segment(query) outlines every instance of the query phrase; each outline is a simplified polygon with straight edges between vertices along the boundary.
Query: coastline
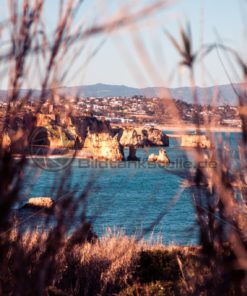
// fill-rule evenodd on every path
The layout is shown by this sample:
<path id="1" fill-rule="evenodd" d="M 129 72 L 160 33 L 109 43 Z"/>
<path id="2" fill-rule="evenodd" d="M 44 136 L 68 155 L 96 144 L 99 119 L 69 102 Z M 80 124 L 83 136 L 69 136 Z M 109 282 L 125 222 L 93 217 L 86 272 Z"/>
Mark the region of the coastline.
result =
<path id="1" fill-rule="evenodd" d="M 180 133 L 192 131 L 192 132 L 197 130 L 196 126 L 191 124 L 191 125 L 184 124 L 174 125 L 159 124 L 152 126 L 155 128 L 165 131 L 169 131 L 178 132 Z M 212 132 L 225 132 L 238 133 L 242 132 L 242 128 L 240 127 L 217 126 L 216 126 L 200 126 L 200 131 L 205 132 L 207 131 Z M 130 126 L 133 128 L 141 129 L 149 128 L 152 127 L 147 125 L 141 124 L 143 125 L 135 124 L 127 124 L 129 125 L 123 124 L 114 124 L 110 125 L 114 128 L 119 127 L 126 127 Z"/>
<path id="2" fill-rule="evenodd" d="M 207 132 L 205 131 L 214 132 L 225 132 L 238 133 L 242 131 L 242 129 L 238 127 L 226 127 L 222 126 L 212 127 L 213 126 L 208 127 L 204 127 L 200 126 L 200 131 Z M 194 131 L 197 129 L 195 125 L 174 126 L 159 125 L 158 124 L 157 128 L 167 131 L 183 132 Z"/>
<path id="3" fill-rule="evenodd" d="M 68 154 L 64 154 L 44 155 L 35 155 L 27 154 L 26 157 L 28 159 L 42 158 L 42 157 L 54 159 L 58 158 L 65 158 L 86 159 L 93 159 L 93 158 L 92 154 L 88 152 L 88 150 L 84 148 L 79 151 L 75 152 L 71 150 Z M 177 137 L 181 137 L 184 135 L 189 132 L 195 132 L 197 128 L 193 125 L 178 126 L 174 125 L 173 126 L 162 125 L 158 125 L 153 127 L 165 131 L 167 136 L 172 138 Z M 240 128 L 226 127 L 212 127 L 208 128 L 204 127 L 200 127 L 200 131 L 205 132 L 214 132 L 235 133 L 241 133 L 242 129 Z M 20 154 L 15 154 L 14 157 L 15 159 L 19 159 L 23 156 Z M 146 126 L 144 125 L 142 126 L 131 126 L 134 128 L 145 128 Z M 169 133 L 169 132 L 173 132 L 174 133 Z"/>
<path id="4" fill-rule="evenodd" d="M 160 129 L 164 131 L 170 131 L 182 133 L 187 132 L 192 132 L 197 130 L 195 129 L 197 129 L 195 125 L 165 125 L 162 124 L 154 126 L 154 128 Z M 238 127 L 217 126 L 216 127 L 210 126 L 211 127 L 200 126 L 200 131 L 205 132 L 207 131 L 212 132 L 223 132 L 238 133 L 242 132 L 242 128 Z M 139 128 L 141 127 L 142 128 L 148 127 L 144 125 L 141 126 L 135 126 Z"/>

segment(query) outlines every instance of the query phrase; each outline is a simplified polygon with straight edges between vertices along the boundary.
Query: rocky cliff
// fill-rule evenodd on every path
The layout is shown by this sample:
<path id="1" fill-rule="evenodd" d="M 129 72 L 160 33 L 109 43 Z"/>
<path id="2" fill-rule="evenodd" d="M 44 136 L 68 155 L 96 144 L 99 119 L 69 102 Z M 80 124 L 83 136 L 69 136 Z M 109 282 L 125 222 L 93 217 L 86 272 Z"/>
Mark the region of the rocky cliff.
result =
<path id="1" fill-rule="evenodd" d="M 196 135 L 183 135 L 181 138 L 181 146 L 183 147 L 198 148 L 196 147 L 203 148 L 208 148 L 212 147 L 212 143 L 211 142 L 206 135 L 200 135 L 194 134 Z"/>
<path id="2" fill-rule="evenodd" d="M 108 133 L 108 134 L 113 136 L 114 135 L 111 127 L 109 122 L 107 121 L 101 121 L 94 117 L 84 116 L 76 116 L 72 117 L 71 116 L 71 121 L 79 138 L 81 142 L 82 147 L 83 146 L 86 139 L 89 134 L 93 134 Z"/>
<path id="3" fill-rule="evenodd" d="M 136 156 L 136 150 L 138 147 L 151 146 L 169 146 L 169 138 L 160 130 L 152 128 L 145 128 L 147 129 L 129 127 L 121 128 L 112 128 L 109 123 L 110 122 L 97 120 L 96 118 L 90 117 L 81 118 L 77 117 L 78 118 L 73 118 L 72 122 L 76 127 L 77 133 L 81 140 L 83 148 L 88 150 L 87 152 L 91 153 L 93 158 L 112 160 L 124 160 L 122 159 L 133 160 L 138 160 Z M 125 158 L 124 153 L 124 147 L 129 147 L 129 155 Z"/>
<path id="4" fill-rule="evenodd" d="M 72 122 L 74 125 L 82 146 L 92 158 L 96 159 L 105 160 L 120 161 L 124 159 L 123 147 L 119 142 L 117 137 L 114 133 L 108 121 L 101 121 L 96 118 L 92 117 L 73 117 Z"/>
<path id="5" fill-rule="evenodd" d="M 57 124 L 56 120 L 56 116 L 53 114 L 44 114 L 40 113 L 33 115 L 30 111 L 22 116 L 17 116 L 11 119 L 5 132 L 5 138 L 8 137 L 9 141 L 9 147 L 13 153 L 30 153 L 32 149 L 38 150 L 39 147 L 44 147 L 52 149 L 60 149 L 65 148 L 69 149 L 74 148 L 74 144 L 77 138 L 75 127 L 71 125 L 65 126 Z"/>
<path id="6" fill-rule="evenodd" d="M 154 128 L 134 128 L 130 127 L 128 128 L 122 128 L 116 129 L 116 133 L 118 134 L 118 137 L 120 144 L 126 147 L 134 146 L 137 147 L 142 147 L 146 146 L 150 147 L 155 146 L 169 146 L 169 139 L 161 130 Z"/>
<path id="7" fill-rule="evenodd" d="M 124 160 L 124 155 L 122 147 L 118 141 L 116 136 L 114 137 L 109 133 L 105 132 L 99 133 L 93 133 L 89 130 L 88 133 L 85 139 L 84 143 L 83 148 L 87 150 L 88 153 L 91 153 L 92 157 L 96 159 L 103 160 L 120 161 Z"/>
<path id="8" fill-rule="evenodd" d="M 153 128 L 140 128 L 126 127 L 124 128 L 118 128 L 114 129 L 114 131 L 118 138 L 120 144 L 124 147 L 129 147 L 129 155 L 127 156 L 127 160 L 134 160 L 132 161 L 138 160 L 137 156 L 136 155 L 136 150 L 138 147 L 142 147 L 165 146 L 169 146 L 169 139 L 161 130 Z"/>
<path id="9" fill-rule="evenodd" d="M 154 128 L 138 128 L 128 127 L 112 128 L 109 122 L 96 119 L 98 118 L 83 116 L 61 116 L 58 114 L 47 114 L 39 113 L 36 115 L 26 114 L 21 118 L 16 119 L 17 124 L 12 124 L 8 129 L 4 137 L 9 140 L 4 143 L 5 146 L 11 146 L 12 151 L 15 153 L 25 152 L 36 153 L 41 146 L 42 153 L 49 153 L 56 154 L 60 148 L 60 154 L 65 152 L 70 149 L 85 150 L 91 158 L 105 160 L 121 161 L 125 159 L 130 160 L 138 160 L 136 156 L 136 150 L 138 147 L 153 146 L 169 146 L 169 138 L 161 131 Z M 125 157 L 123 149 L 129 147 L 129 155 Z"/>

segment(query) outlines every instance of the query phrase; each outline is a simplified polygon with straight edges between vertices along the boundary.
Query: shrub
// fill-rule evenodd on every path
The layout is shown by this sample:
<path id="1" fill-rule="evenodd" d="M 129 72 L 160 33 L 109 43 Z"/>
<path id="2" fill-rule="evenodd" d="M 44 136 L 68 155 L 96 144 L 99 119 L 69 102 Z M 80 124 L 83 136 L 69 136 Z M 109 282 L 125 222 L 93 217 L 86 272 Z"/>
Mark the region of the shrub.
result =
<path id="1" fill-rule="evenodd" d="M 164 250 L 154 250 L 156 251 L 145 250 L 140 253 L 140 256 L 137 264 L 136 275 L 142 283 L 147 283 L 155 281 L 175 281 L 180 280 L 181 274 L 177 260 L 176 256 L 176 252 L 172 252 Z"/>

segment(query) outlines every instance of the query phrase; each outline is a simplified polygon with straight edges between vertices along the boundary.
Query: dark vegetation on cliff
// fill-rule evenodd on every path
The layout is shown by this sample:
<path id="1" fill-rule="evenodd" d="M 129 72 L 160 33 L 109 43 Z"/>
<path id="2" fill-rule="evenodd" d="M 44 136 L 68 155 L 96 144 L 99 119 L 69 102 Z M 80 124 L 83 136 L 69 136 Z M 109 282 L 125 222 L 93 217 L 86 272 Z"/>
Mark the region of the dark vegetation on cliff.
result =
<path id="1" fill-rule="evenodd" d="M 222 154 L 212 148 L 208 151 L 203 151 L 199 148 L 195 149 L 195 158 L 198 163 L 196 170 L 190 177 L 194 180 L 194 190 L 191 194 L 199 227 L 199 247 L 166 247 L 158 245 L 148 245 L 137 237 L 127 237 L 121 234 L 111 232 L 99 239 L 93 230 L 90 221 L 86 220 L 87 201 L 95 176 L 91 177 L 76 199 L 68 177 L 71 173 L 71 166 L 65 169 L 58 188 L 54 193 L 56 202 L 54 213 L 56 220 L 54 227 L 45 231 L 39 229 L 26 232 L 20 231 L 18 220 L 13 219 L 12 208 L 21 198 L 20 193 L 23 183 L 23 173 L 27 161 L 25 153 L 15 160 L 12 152 L 1 145 L 0 158 L 0 295 L 166 295 L 246 295 L 247 288 L 246 277 L 247 273 L 246 220 L 246 163 L 247 125 L 246 106 L 247 96 L 246 92 L 247 66 L 236 51 L 230 50 L 243 72 L 243 87 L 237 95 L 241 109 L 241 119 L 243 124 L 241 148 L 239 152 L 242 160 L 238 169 L 231 166 L 228 146 L 223 150 Z M 37 115 L 45 101 L 46 89 L 62 82 L 69 69 L 59 69 L 75 41 L 81 42 L 80 51 L 86 39 L 95 34 L 110 33 L 115 29 L 129 24 L 162 8 L 167 4 L 163 1 L 157 1 L 153 4 L 131 13 L 120 14 L 111 21 L 85 29 L 71 33 L 71 22 L 75 16 L 82 1 L 61 1 L 58 22 L 51 42 L 46 34 L 42 18 L 43 0 L 32 1 L 24 0 L 20 9 L 14 1 L 9 1 L 10 18 L 1 24 L 1 30 L 6 30 L 11 38 L 8 50 L 0 54 L 0 62 L 9 65 L 9 100 L 2 125 L 2 136 L 6 131 L 7 127 L 13 124 L 17 114 L 29 98 L 29 92 L 22 101 L 16 100 L 28 67 L 28 59 L 38 54 L 45 66 L 45 72 L 40 81 L 41 91 L 36 111 Z M 181 57 L 181 65 L 187 67 L 190 73 L 193 101 L 197 104 L 197 91 L 195 87 L 194 66 L 197 61 L 198 52 L 193 52 L 190 31 L 181 30 L 181 45 L 167 32 L 168 37 L 178 51 Z M 201 168 L 199 162 L 206 157 L 216 159 L 218 164 L 216 168 Z M 25 146 L 24 136 L 21 131 L 12 138 L 12 144 L 23 142 Z M 79 215 L 80 223 L 75 229 L 75 209 L 82 205 Z M 150 227 L 158 223 L 168 209 L 163 209 Z M 197 112 L 193 113 L 198 133 L 200 128 Z M 203 56 L 211 52 L 214 46 L 204 48 Z M 67 118 L 72 111 L 72 107 L 67 105 Z M 214 141 L 208 124 L 208 137 Z M 51 100 L 57 100 L 57 95 L 55 89 Z M 179 116 L 179 112 L 174 105 L 174 116 Z M 46 215 L 47 226 L 50 218 Z M 225 51 L 230 49 L 221 46 Z"/>
<path id="2" fill-rule="evenodd" d="M 238 271 L 230 274 L 226 270 L 223 277 L 215 278 L 214 283 L 208 286 L 208 279 L 214 271 L 214 267 L 206 265 L 207 257 L 201 253 L 201 247 L 165 247 L 159 244 L 148 244 L 141 241 L 137 242 L 135 237 L 128 237 L 120 233 L 113 233 L 109 232 L 102 238 L 98 240 L 89 235 L 79 242 L 68 240 L 58 241 L 62 244 L 58 248 L 55 241 L 51 242 L 51 236 L 43 234 L 41 238 L 39 233 L 35 232 L 21 236 L 17 242 L 17 234 L 13 232 L 10 241 L 13 245 L 5 259 L 9 266 L 1 277 L 2 295 L 10 295 L 14 292 L 21 291 L 21 295 L 111 295 L 120 295 L 124 296 L 141 295 L 198 295 L 206 286 L 208 295 L 218 295 L 227 288 L 230 296 L 240 289 L 238 285 L 243 277 Z M 222 260 L 231 262 L 233 255 L 226 246 L 224 251 L 221 255 Z M 238 281 L 237 282 L 229 280 L 233 275 Z M 43 269 L 44 277 L 40 278 L 41 268 Z M 195 280 L 200 288 L 195 289 Z M 18 262 L 15 261 L 18 256 Z"/>

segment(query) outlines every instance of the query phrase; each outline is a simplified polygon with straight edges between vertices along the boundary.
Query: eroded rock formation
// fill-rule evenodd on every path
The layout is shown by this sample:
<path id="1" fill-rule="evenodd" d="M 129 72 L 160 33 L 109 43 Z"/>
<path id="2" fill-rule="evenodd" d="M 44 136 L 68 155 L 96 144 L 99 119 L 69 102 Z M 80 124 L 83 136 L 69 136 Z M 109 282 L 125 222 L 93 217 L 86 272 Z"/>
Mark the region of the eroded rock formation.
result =
<path id="1" fill-rule="evenodd" d="M 149 163 L 150 162 L 154 162 L 168 164 L 170 163 L 170 161 L 168 157 L 165 149 L 163 148 L 161 148 L 158 155 L 154 154 L 150 154 L 148 158 Z"/>
<path id="2" fill-rule="evenodd" d="M 11 122 L 5 136 L 4 146 L 11 146 L 12 153 L 35 153 L 50 154 L 64 154 L 73 149 L 85 151 L 90 158 L 106 160 L 120 161 L 125 159 L 128 160 L 137 160 L 136 151 L 139 147 L 152 146 L 169 146 L 169 139 L 162 131 L 154 128 L 142 128 L 126 127 L 112 128 L 109 122 L 100 120 L 94 117 L 84 116 L 74 116 L 70 114 L 57 114 L 59 113 L 47 114 L 39 113 L 35 115 L 28 111 L 21 117 L 14 118 Z M 129 155 L 124 156 L 124 148 L 129 148 Z M 83 152 L 80 157 L 83 157 Z"/>
<path id="3" fill-rule="evenodd" d="M 158 157 L 156 161 L 160 163 L 169 163 L 170 161 L 168 157 L 165 149 L 161 148 L 159 151 L 159 153 Z"/>
<path id="4" fill-rule="evenodd" d="M 119 130 L 118 134 L 118 138 L 121 145 L 127 147 L 131 147 L 129 146 L 135 147 L 139 147 L 143 145 L 143 140 L 140 134 L 138 134 L 137 130 L 133 128 L 123 128 Z"/>
<path id="5" fill-rule="evenodd" d="M 169 146 L 169 139 L 161 130 L 154 128 L 134 128 L 131 127 L 127 128 L 122 128 L 115 130 L 118 135 L 119 140 L 120 144 L 126 147 L 135 146 L 135 147 L 154 146 Z"/>
<path id="6" fill-rule="evenodd" d="M 73 126 L 74 126 L 76 133 L 78 136 L 81 142 L 82 146 L 83 146 L 87 136 L 88 136 L 88 133 L 92 134 L 107 133 L 113 136 L 114 135 L 111 127 L 109 122 L 107 121 L 101 121 L 94 117 L 87 117 L 78 116 L 76 117 L 72 117 L 71 120 Z"/>
<path id="7" fill-rule="evenodd" d="M 169 137 L 162 132 L 163 131 L 155 128 L 149 128 L 147 129 L 143 129 L 142 132 L 146 137 L 144 138 L 145 140 L 144 146 L 169 146 Z"/>
<path id="8" fill-rule="evenodd" d="M 113 131 L 118 138 L 119 143 L 124 147 L 129 147 L 129 154 L 126 160 L 130 160 L 135 161 L 139 159 L 136 155 L 136 150 L 138 147 L 142 147 L 165 146 L 169 146 L 169 138 L 160 130 L 153 128 L 140 128 L 127 127 L 123 128 L 117 128 L 113 129 Z"/>
<path id="9" fill-rule="evenodd" d="M 92 158 L 102 160 L 120 161 L 124 160 L 124 157 L 123 150 L 116 137 L 113 136 L 109 133 L 101 132 L 103 133 L 93 133 L 89 131 L 85 139 L 84 143 L 83 148 L 87 150 L 87 152 L 91 153 L 92 157 Z"/>
<path id="10" fill-rule="evenodd" d="M 55 121 L 55 114 L 45 114 L 39 113 L 34 116 L 31 112 L 23 114 L 23 117 L 15 117 L 11 119 L 6 130 L 6 134 L 9 139 L 10 144 L 10 148 L 13 153 L 32 153 L 30 150 L 35 149 L 41 147 L 46 147 L 46 150 L 50 149 L 62 149 L 66 148 L 69 149 L 73 148 L 77 135 L 74 126 L 67 126 L 57 125 Z"/>
<path id="11" fill-rule="evenodd" d="M 54 207 L 55 203 L 52 198 L 48 197 L 31 197 L 33 198 L 29 198 L 29 199 L 25 205 L 24 204 L 23 208 L 37 208 L 52 209 Z"/>
<path id="12" fill-rule="evenodd" d="M 153 153 L 148 156 L 148 161 L 151 162 L 156 162 L 158 157 L 158 155 L 157 155 Z"/>
<path id="13" fill-rule="evenodd" d="M 206 135 L 200 135 L 194 134 L 196 135 L 183 135 L 181 138 L 181 146 L 183 147 L 198 148 L 196 147 L 203 148 L 210 148 L 212 147 L 212 143 L 211 142 Z"/>
<path id="14" fill-rule="evenodd" d="M 75 125 L 76 132 L 83 148 L 91 158 L 102 160 L 120 161 L 124 159 L 123 146 L 119 142 L 117 137 L 114 133 L 108 121 L 101 121 L 96 118 L 92 117 L 73 117 L 71 122 Z"/>

